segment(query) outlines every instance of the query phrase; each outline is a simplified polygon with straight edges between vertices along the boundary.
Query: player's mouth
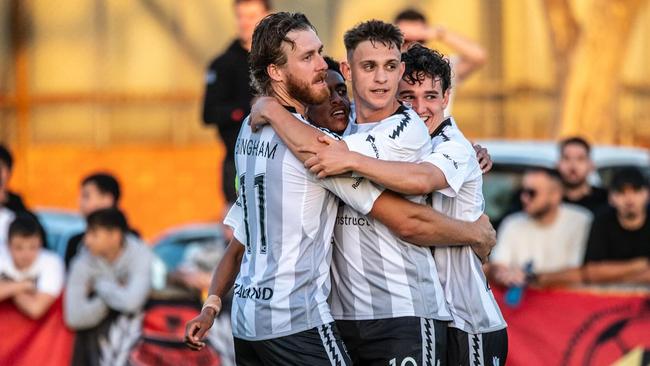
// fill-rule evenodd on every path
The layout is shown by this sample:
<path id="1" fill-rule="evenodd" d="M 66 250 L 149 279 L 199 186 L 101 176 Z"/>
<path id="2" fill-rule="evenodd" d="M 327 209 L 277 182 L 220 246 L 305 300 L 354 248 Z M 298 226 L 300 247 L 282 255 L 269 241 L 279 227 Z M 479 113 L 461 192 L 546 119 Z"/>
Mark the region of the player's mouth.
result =
<path id="1" fill-rule="evenodd" d="M 389 90 L 390 89 L 386 89 L 381 88 L 377 89 L 373 89 L 369 90 L 375 95 L 380 95 L 382 96 L 387 94 Z"/>
<path id="2" fill-rule="evenodd" d="M 336 107 L 338 108 L 334 108 L 330 114 L 331 117 L 335 119 L 342 120 L 347 120 L 348 116 L 347 115 L 346 108 L 344 107 Z"/>
<path id="3" fill-rule="evenodd" d="M 427 123 L 427 121 L 432 117 L 427 115 L 426 115 L 422 115 L 420 116 L 422 120 L 426 123 Z"/>
<path id="4" fill-rule="evenodd" d="M 323 86 L 321 85 L 326 85 L 326 80 L 327 74 L 328 73 L 324 72 L 322 73 L 321 73 L 314 78 L 313 83 L 314 85 Z"/>

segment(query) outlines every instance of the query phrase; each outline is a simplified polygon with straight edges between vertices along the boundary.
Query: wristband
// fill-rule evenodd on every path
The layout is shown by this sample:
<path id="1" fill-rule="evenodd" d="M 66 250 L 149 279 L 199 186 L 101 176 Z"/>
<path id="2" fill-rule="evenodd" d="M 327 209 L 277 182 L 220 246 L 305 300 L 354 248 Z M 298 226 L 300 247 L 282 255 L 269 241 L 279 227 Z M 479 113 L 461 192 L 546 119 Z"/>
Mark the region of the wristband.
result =
<path id="1" fill-rule="evenodd" d="M 214 295 L 210 295 L 206 300 L 202 308 L 202 311 L 207 308 L 213 309 L 215 312 L 215 316 L 216 316 L 220 313 L 222 306 L 222 302 L 219 296 Z"/>

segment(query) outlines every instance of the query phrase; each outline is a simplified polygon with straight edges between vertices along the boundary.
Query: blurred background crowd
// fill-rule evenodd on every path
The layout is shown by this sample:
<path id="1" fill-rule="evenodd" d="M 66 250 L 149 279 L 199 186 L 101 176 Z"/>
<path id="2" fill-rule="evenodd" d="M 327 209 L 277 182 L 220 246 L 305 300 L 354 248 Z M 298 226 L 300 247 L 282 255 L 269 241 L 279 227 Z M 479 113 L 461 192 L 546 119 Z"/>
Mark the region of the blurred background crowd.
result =
<path id="1" fill-rule="evenodd" d="M 374 18 L 395 22 L 409 41 L 421 42 L 446 54 L 453 68 L 453 101 L 448 108 L 465 135 L 488 149 L 494 167 L 484 178 L 485 209 L 497 229 L 498 243 L 485 269 L 500 298 L 510 329 L 511 346 L 542 353 L 527 358 L 510 357 L 511 364 L 575 364 L 581 351 L 600 365 L 627 358 L 644 365 L 650 363 L 650 343 L 635 334 L 650 334 L 650 234 L 649 205 L 650 151 L 650 7 L 645 0 L 550 0 L 292 1 L 232 0 L 168 1 L 8 0 L 0 3 L 0 193 L 0 318 L 0 333 L 10 334 L 0 347 L 0 365 L 59 364 L 94 365 L 233 364 L 228 314 L 221 315 L 210 335 L 210 346 L 197 354 L 182 347 L 183 324 L 194 316 L 206 295 L 212 272 L 232 234 L 219 222 L 236 197 L 233 153 L 236 136 L 253 100 L 246 63 L 255 24 L 271 10 L 303 11 L 316 27 L 329 57 L 344 59 L 343 32 L 360 21 Z M 542 351 L 532 345 L 541 338 L 534 322 L 522 323 L 521 314 L 531 318 L 572 312 L 586 316 L 565 332 L 583 327 Z M 609 323 L 595 326 L 622 307 L 623 298 L 634 313 L 611 319 L 617 330 L 606 334 Z M 569 287 L 578 298 L 562 298 L 564 309 L 549 307 L 556 289 Z M 602 308 L 581 308 L 583 301 L 602 303 Z M 562 361 L 544 359 L 556 348 Z M 592 344 L 583 333 L 595 332 Z M 606 344 L 615 335 L 617 347 Z"/>

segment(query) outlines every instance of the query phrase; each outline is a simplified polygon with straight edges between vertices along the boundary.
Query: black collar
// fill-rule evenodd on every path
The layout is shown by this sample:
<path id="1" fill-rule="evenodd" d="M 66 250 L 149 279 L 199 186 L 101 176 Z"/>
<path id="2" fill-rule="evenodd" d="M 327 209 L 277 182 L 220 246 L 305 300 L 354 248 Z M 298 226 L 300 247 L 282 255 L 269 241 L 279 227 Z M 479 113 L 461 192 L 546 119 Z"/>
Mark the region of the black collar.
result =
<path id="1" fill-rule="evenodd" d="M 451 119 L 452 118 L 446 118 L 430 135 L 430 137 L 433 138 L 441 134 L 443 129 L 448 126 L 452 126 Z"/>
<path id="2" fill-rule="evenodd" d="M 291 106 L 283 105 L 284 108 L 291 113 L 297 113 L 297 112 L 296 108 Z"/>

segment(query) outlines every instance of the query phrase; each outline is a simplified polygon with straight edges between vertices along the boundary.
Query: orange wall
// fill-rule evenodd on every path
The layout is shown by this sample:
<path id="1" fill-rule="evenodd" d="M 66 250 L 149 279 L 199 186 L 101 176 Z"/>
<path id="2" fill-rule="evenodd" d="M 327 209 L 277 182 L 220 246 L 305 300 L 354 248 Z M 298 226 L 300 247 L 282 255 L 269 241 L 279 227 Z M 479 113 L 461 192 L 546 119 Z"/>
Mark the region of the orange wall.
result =
<path id="1" fill-rule="evenodd" d="M 118 146 L 104 149 L 74 145 L 41 145 L 29 147 L 26 151 L 16 154 L 16 165 L 11 184 L 12 188 L 21 193 L 30 207 L 53 207 L 77 210 L 79 184 L 83 177 L 96 171 L 108 171 L 116 175 L 121 183 L 123 195 L 121 206 L 127 214 L 132 226 L 140 231 L 146 239 L 152 239 L 167 228 L 188 222 L 221 220 L 224 208 L 223 198 L 221 192 L 221 162 L 224 148 L 216 142 L 184 147 L 140 145 Z"/>

